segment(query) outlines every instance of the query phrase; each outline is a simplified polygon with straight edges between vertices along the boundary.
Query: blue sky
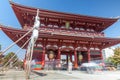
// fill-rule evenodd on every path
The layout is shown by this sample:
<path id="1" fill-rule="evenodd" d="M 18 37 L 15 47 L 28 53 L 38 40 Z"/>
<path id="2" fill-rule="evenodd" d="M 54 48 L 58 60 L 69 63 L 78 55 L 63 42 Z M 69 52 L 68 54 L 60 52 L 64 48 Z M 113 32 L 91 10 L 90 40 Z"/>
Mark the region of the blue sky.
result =
<path id="1" fill-rule="evenodd" d="M 120 0 L 11 0 L 15 2 L 23 5 L 35 7 L 45 9 L 57 11 L 64 12 L 79 14 L 92 16 L 105 17 L 109 18 L 114 17 L 120 16 Z M 21 28 L 21 27 L 11 7 L 8 0 L 1 0 L 0 3 L 0 23 L 7 25 L 9 25 L 15 28 Z M 120 37 L 120 21 L 117 22 L 104 31 L 104 32 L 106 35 L 106 37 Z M 2 46 L 2 50 L 9 46 L 12 42 L 13 43 L 1 30 L 0 32 L 0 43 Z M 19 47 L 17 46 L 15 46 L 9 50 L 15 52 Z M 20 57 L 23 58 L 22 56 L 24 55 L 24 51 L 21 51 Z"/>

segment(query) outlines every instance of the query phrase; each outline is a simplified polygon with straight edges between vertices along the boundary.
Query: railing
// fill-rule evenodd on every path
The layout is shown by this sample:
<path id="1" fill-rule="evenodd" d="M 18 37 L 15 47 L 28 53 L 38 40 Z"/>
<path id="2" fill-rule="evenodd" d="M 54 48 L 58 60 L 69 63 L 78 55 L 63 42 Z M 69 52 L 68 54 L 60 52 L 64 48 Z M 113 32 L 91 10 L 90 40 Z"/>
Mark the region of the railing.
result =
<path id="1" fill-rule="evenodd" d="M 47 70 L 58 70 L 60 67 L 60 60 L 55 60 L 51 61 L 47 60 L 49 61 L 45 61 L 45 64 L 44 69 Z"/>
<path id="2" fill-rule="evenodd" d="M 86 37 L 104 37 L 104 34 L 102 33 L 93 32 L 81 31 L 69 30 L 57 29 L 58 28 L 54 29 L 50 28 L 45 28 L 41 27 L 40 30 L 40 32 L 47 32 L 53 34 L 62 35 L 73 36 Z"/>
<path id="3" fill-rule="evenodd" d="M 53 28 L 55 29 L 48 27 L 40 27 L 40 32 L 47 32 L 53 34 L 62 35 L 73 36 L 86 37 L 104 37 L 104 34 L 103 33 L 93 32 L 86 31 L 78 30 L 71 30 L 63 29 Z M 0 26 L 5 26 L 3 27 L 11 28 L 11 27 L 0 24 Z M 31 29 L 31 26 L 29 29 L 27 28 L 23 30 L 27 30 Z"/>
<path id="4" fill-rule="evenodd" d="M 92 58 L 90 62 L 101 63 L 105 61 L 100 59 L 102 58 L 99 57 L 97 58 Z"/>

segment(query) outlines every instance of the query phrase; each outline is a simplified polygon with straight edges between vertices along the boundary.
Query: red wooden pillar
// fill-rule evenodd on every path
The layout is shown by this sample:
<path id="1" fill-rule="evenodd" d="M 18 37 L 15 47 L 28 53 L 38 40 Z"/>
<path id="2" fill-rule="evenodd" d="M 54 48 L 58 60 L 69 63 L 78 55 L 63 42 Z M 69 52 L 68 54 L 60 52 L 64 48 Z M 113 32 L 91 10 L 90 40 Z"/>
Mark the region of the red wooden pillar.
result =
<path id="1" fill-rule="evenodd" d="M 67 52 L 66 57 L 67 64 L 68 66 L 68 61 L 69 57 Z"/>
<path id="2" fill-rule="evenodd" d="M 88 58 L 88 62 L 90 62 L 91 58 L 90 53 L 90 48 L 88 48 L 87 54 Z"/>
<path id="3" fill-rule="evenodd" d="M 74 68 L 78 68 L 77 56 L 77 52 L 75 48 L 74 50 Z"/>
<path id="4" fill-rule="evenodd" d="M 43 47 L 42 58 L 42 64 L 44 67 L 45 63 L 45 47 Z"/>
<path id="5" fill-rule="evenodd" d="M 61 60 L 61 51 L 59 46 L 58 51 L 57 59 L 60 60 Z"/>
<path id="6" fill-rule="evenodd" d="M 58 66 L 60 69 L 61 65 L 61 62 L 60 64 L 61 60 L 61 50 L 59 46 L 58 50 L 58 54 L 57 56 L 58 62 Z"/>
<path id="7" fill-rule="evenodd" d="M 102 49 L 100 49 L 100 59 L 103 60 Z"/>
<path id="8" fill-rule="evenodd" d="M 72 63 L 72 53 L 70 53 L 70 60 Z"/>

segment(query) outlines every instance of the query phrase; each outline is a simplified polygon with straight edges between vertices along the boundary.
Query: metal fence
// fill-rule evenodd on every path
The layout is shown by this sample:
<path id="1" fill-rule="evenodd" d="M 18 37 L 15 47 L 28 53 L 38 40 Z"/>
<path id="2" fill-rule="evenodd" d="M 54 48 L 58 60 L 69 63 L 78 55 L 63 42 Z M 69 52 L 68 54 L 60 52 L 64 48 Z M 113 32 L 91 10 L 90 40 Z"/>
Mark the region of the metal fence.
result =
<path id="1" fill-rule="evenodd" d="M 61 65 L 60 67 L 61 63 L 60 65 L 60 60 L 47 60 L 49 61 L 45 61 L 45 65 L 44 69 L 47 70 L 56 70 L 60 69 Z"/>

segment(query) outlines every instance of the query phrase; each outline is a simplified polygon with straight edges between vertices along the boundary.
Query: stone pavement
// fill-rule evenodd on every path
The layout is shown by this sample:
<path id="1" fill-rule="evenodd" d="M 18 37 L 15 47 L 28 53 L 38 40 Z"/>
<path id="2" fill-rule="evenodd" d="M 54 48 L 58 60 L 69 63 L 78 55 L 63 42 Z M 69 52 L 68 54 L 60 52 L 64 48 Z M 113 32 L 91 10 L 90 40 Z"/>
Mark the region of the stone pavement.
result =
<path id="1" fill-rule="evenodd" d="M 57 71 L 36 71 L 32 73 L 31 78 L 30 80 L 79 80 L 79 78 L 66 75 L 62 74 L 61 74 Z"/>
<path id="2" fill-rule="evenodd" d="M 76 71 L 72 71 L 72 73 L 68 73 L 68 71 L 47 71 L 41 70 L 43 71 L 36 71 L 32 72 L 29 80 L 108 80 L 106 79 L 111 80 L 120 80 L 120 71 L 111 71 L 97 72 L 94 74 L 87 74 L 86 72 Z M 23 71 L 10 70 L 5 73 L 7 74 L 4 74 L 0 73 L 0 80 L 25 80 L 25 72 Z"/>
<path id="3" fill-rule="evenodd" d="M 2 72 L 4 73 L 0 72 L 0 80 L 25 80 L 25 75 L 24 71 L 20 71 L 12 70 L 8 70 L 10 71 Z"/>
<path id="4" fill-rule="evenodd" d="M 62 74 L 73 77 L 79 78 L 81 80 L 120 80 L 120 71 L 102 71 L 96 72 L 93 74 L 87 74 L 86 72 L 74 71 L 73 70 L 72 74 L 67 73 L 69 72 L 63 72 L 61 71 L 58 73 Z"/>

